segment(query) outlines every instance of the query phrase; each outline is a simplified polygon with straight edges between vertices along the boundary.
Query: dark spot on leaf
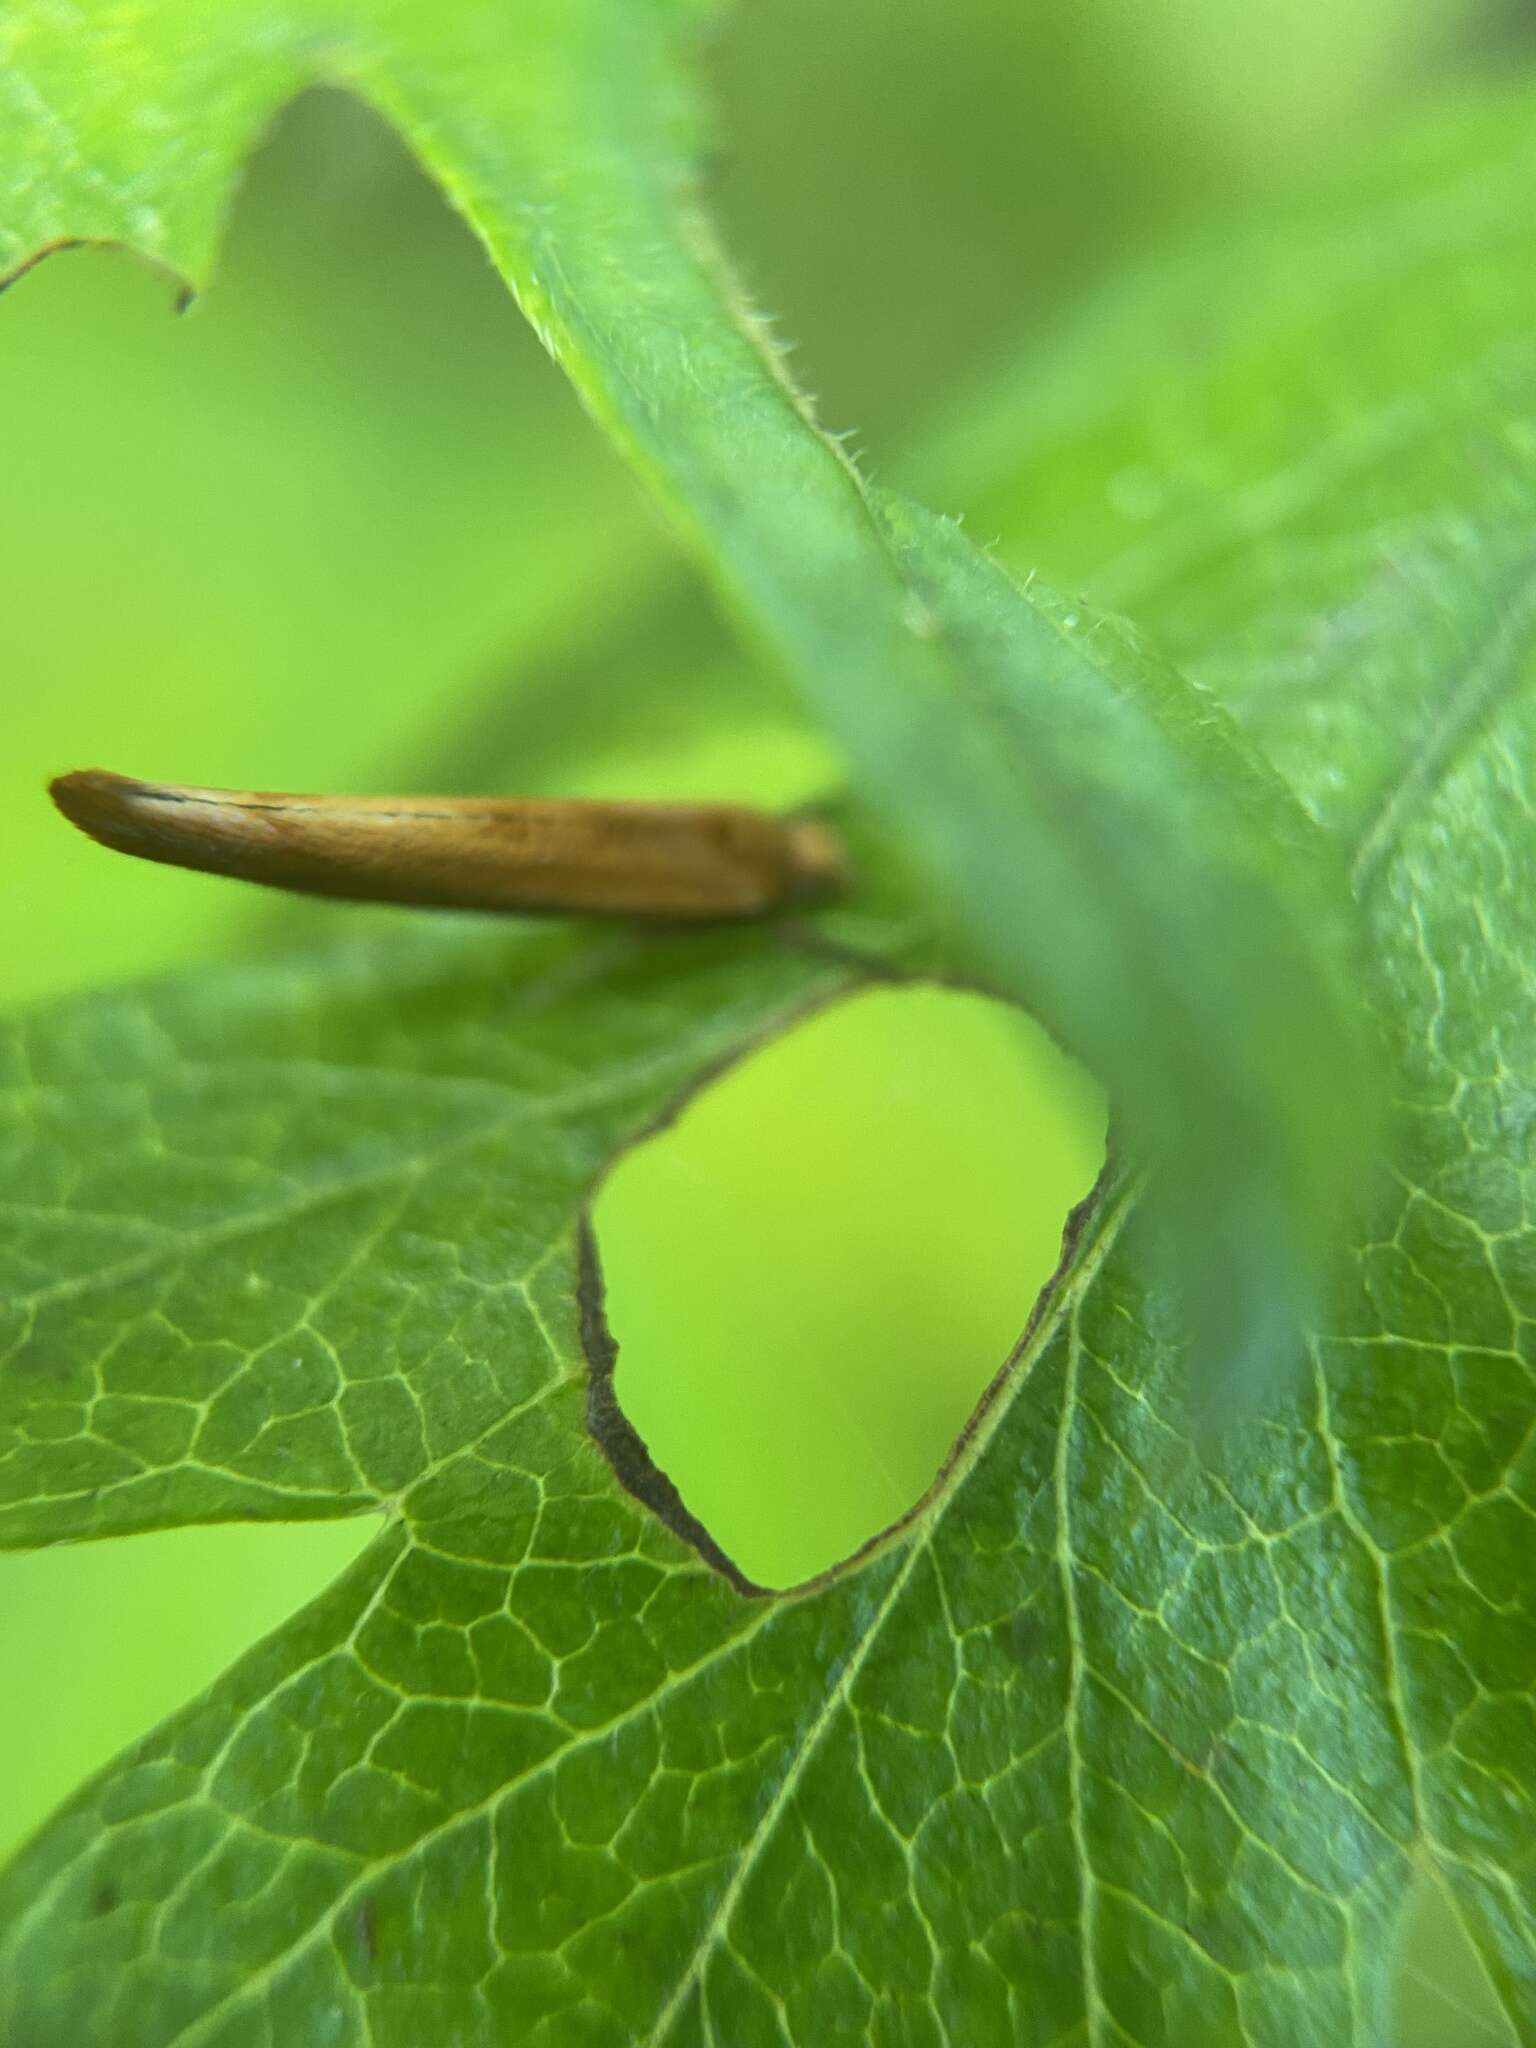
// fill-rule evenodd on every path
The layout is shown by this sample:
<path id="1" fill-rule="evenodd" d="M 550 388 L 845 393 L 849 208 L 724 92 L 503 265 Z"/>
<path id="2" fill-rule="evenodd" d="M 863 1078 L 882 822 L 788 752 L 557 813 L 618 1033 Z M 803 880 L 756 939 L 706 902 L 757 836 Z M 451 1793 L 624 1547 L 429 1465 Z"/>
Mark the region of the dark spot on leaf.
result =
<path id="1" fill-rule="evenodd" d="M 93 1917 L 103 1917 L 115 1911 L 120 1903 L 120 1894 L 116 1886 L 109 1881 L 101 1881 L 93 1888 L 90 1899 L 90 1911 Z"/>
<path id="2" fill-rule="evenodd" d="M 45 1340 L 38 1340 L 21 1345 L 11 1357 L 8 1369 L 15 1376 L 50 1382 L 62 1387 L 70 1385 L 76 1377 L 72 1359 L 63 1347 Z"/>
<path id="3" fill-rule="evenodd" d="M 372 1899 L 365 1899 L 358 1907 L 355 1916 L 356 1931 L 359 1945 L 370 1964 L 377 1962 L 379 1951 L 376 1907 Z"/>
<path id="4" fill-rule="evenodd" d="M 1213 1953 L 1220 1936 L 1219 1922 L 1211 1914 L 1198 1914 L 1183 1921 L 1183 1929 L 1192 1944 L 1209 1955 Z"/>
<path id="5" fill-rule="evenodd" d="M 1013 1657 L 1021 1664 L 1031 1663 L 1044 1644 L 1044 1631 L 1038 1618 L 1032 1611 L 1020 1610 L 1007 1623 L 1008 1646 Z"/>

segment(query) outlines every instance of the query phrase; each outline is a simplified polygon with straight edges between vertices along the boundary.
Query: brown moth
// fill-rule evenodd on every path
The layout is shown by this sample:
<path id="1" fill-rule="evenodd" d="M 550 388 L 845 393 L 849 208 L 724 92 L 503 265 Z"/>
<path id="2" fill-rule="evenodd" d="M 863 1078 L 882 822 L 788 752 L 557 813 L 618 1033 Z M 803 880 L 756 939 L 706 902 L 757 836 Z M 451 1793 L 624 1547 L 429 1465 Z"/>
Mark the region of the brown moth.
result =
<path id="1" fill-rule="evenodd" d="M 682 920 L 748 918 L 834 894 L 847 878 L 843 848 L 830 827 L 810 818 L 779 818 L 739 805 L 490 797 L 347 797 L 234 791 L 146 782 L 88 769 L 54 779 L 49 791 L 63 815 L 101 844 L 139 857 L 312 895 L 422 906 L 557 915 L 579 914 Z"/>

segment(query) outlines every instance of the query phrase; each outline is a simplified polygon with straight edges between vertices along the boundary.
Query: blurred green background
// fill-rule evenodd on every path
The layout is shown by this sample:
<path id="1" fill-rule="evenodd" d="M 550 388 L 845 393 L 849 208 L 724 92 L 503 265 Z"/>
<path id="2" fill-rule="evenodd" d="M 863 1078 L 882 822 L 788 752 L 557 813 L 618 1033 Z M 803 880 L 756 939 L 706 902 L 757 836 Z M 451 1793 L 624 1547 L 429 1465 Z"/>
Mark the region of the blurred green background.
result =
<path id="1" fill-rule="evenodd" d="M 106 856 L 55 820 L 40 791 L 50 773 L 86 765 L 213 783 L 366 791 L 429 787 L 736 795 L 777 805 L 813 797 L 837 767 L 773 676 L 731 637 L 660 523 L 575 405 L 473 242 L 384 129 L 346 99 L 314 94 L 284 115 L 248 172 L 213 289 L 178 319 L 166 279 L 114 251 L 62 254 L 26 276 L 0 306 L 0 545 L 6 744 L 0 756 L 0 1000 L 9 1003 L 297 942 L 374 913 L 304 905 Z M 1500 0 L 1282 0 L 1258 13 L 1215 0 L 758 0 L 737 10 L 704 51 L 719 131 L 710 184 L 730 245 L 832 427 L 852 429 L 870 464 L 916 485 L 995 469 L 983 416 L 960 403 L 1129 257 L 1200 214 L 1263 192 L 1417 100 L 1527 59 L 1532 9 Z M 1102 1113 L 1090 1090 L 1024 1021 L 969 998 L 933 991 L 861 998 L 748 1063 L 611 1178 L 598 1215 L 624 1399 L 693 1504 L 749 1571 L 785 1584 L 847 1551 L 919 1492 L 1020 1326 L 1098 1158 Z M 324 1581 L 369 1533 L 361 1526 L 183 1532 L 0 1561 L 8 1681 L 0 1692 L 0 1844 L 29 1829 L 85 1772 L 178 1702 Z M 1498 2040 L 1450 1959 L 1441 2003 L 1407 2001 L 1403 2045 Z"/>

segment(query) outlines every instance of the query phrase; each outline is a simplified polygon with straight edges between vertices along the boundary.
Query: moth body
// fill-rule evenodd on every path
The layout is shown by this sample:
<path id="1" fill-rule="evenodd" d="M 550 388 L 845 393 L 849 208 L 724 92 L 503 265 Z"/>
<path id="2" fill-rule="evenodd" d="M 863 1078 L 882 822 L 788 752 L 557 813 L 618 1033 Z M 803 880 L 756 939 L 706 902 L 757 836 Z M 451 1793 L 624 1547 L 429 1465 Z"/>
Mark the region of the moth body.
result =
<path id="1" fill-rule="evenodd" d="M 57 777 L 49 789 L 63 815 L 101 844 L 139 857 L 317 896 L 436 907 L 556 915 L 583 914 L 675 920 L 749 918 L 835 893 L 845 879 L 842 847 L 831 829 L 814 819 L 782 819 L 744 806 L 498 797 L 345 797 L 235 791 L 144 782 L 96 769 Z"/>

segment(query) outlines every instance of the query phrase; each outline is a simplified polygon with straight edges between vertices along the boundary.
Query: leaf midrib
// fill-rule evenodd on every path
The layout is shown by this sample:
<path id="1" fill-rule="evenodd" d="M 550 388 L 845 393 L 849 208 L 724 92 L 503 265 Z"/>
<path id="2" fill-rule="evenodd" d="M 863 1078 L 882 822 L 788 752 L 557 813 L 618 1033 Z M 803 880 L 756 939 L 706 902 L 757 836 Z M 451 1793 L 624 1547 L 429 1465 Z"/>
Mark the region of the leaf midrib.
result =
<path id="1" fill-rule="evenodd" d="M 832 1716 L 847 1703 L 852 1687 L 919 1561 L 928 1559 L 932 1539 L 1030 1376 L 1030 1370 L 1096 1276 L 1128 1216 L 1136 1192 L 1133 1187 L 1106 1205 L 1092 1226 L 1092 1233 L 1049 1307 L 1010 1366 L 1007 1379 L 958 1454 L 926 1509 L 892 1533 L 893 1542 L 910 1536 L 907 1551 L 891 1585 L 848 1654 L 820 1712 L 791 1759 L 766 1811 L 742 1852 L 719 1904 L 700 1938 L 673 1995 L 647 2037 L 652 2048 L 663 2048 L 666 2032 L 680 2014 L 689 1990 L 699 1980 L 715 1941 L 725 1933 L 737 1900 L 795 1787 L 831 1724 Z"/>

